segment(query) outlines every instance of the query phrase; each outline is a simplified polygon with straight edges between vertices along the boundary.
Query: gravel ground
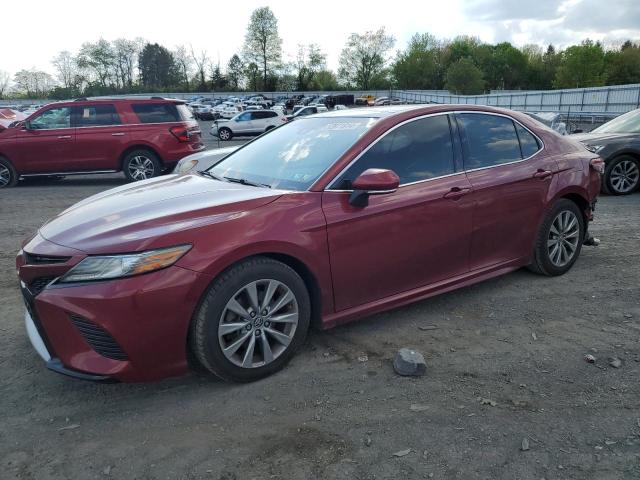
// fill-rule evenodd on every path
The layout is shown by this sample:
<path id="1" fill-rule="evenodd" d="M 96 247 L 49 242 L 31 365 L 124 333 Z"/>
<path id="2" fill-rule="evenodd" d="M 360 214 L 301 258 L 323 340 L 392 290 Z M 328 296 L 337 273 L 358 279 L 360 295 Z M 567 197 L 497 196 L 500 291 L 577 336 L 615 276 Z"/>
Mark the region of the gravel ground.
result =
<path id="1" fill-rule="evenodd" d="M 575 267 L 564 277 L 549 279 L 521 271 L 328 331 L 311 333 L 305 347 L 284 371 L 254 384 L 232 385 L 195 373 L 153 384 L 95 384 L 73 380 L 47 371 L 29 343 L 23 328 L 23 306 L 15 277 L 14 258 L 22 240 L 49 217 L 82 198 L 124 182 L 119 175 L 29 182 L 0 194 L 0 286 L 5 296 L 0 304 L 0 473 L 2 479 L 275 479 L 636 479 L 640 478 L 640 260 L 640 195 L 601 198 L 592 232 L 603 241 L 599 248 L 585 248 Z M 427 360 L 427 376 L 401 379 L 392 372 L 392 355 L 404 345 L 420 350 Z M 610 367 L 607 358 L 615 356 L 623 360 L 620 368 Z M 584 361 L 585 353 L 598 357 L 594 365 Z"/>

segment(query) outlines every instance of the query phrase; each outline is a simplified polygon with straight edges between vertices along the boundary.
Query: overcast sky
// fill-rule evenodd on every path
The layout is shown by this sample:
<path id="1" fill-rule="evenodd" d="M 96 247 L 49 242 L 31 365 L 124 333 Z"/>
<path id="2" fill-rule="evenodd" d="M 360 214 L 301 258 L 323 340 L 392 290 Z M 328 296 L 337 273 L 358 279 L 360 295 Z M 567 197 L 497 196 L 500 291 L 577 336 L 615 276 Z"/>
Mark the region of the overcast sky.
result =
<path id="1" fill-rule="evenodd" d="M 545 45 L 552 43 L 560 47 L 577 43 L 586 38 L 614 43 L 627 38 L 640 40 L 640 0 L 445 0 L 341 1 L 245 0 L 241 1 L 203 0 L 172 1 L 162 0 L 110 0 L 105 2 L 92 0 L 32 0 L 3 2 L 0 8 L 0 30 L 4 38 L 0 50 L 0 69 L 13 73 L 20 69 L 33 67 L 55 73 L 50 61 L 62 49 L 76 53 L 83 41 L 95 41 L 102 37 L 108 40 L 139 37 L 172 48 L 179 44 L 192 45 L 196 51 L 205 49 L 213 61 L 219 60 L 224 67 L 232 54 L 240 51 L 251 12 L 257 7 L 270 6 L 278 19 L 285 60 L 293 60 L 298 44 L 318 43 L 327 55 L 328 66 L 336 70 L 341 49 L 350 33 L 377 29 L 382 26 L 397 39 L 395 49 L 404 48 L 409 38 L 416 32 L 429 32 L 440 38 L 452 38 L 458 35 L 475 35 L 488 42 L 509 41 L 519 46 L 529 43 Z"/>

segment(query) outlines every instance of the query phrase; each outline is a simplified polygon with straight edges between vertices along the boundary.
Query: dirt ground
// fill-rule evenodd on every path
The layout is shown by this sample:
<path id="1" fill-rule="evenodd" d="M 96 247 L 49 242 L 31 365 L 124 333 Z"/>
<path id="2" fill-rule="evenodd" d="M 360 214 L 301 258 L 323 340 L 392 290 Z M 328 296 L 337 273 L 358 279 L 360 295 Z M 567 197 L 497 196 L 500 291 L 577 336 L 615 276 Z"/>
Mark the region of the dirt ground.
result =
<path id="1" fill-rule="evenodd" d="M 282 373 L 252 384 L 234 386 L 197 373 L 153 384 L 96 384 L 73 380 L 48 371 L 27 340 L 23 323 L 23 306 L 14 272 L 14 257 L 22 240 L 48 218 L 83 197 L 123 183 L 120 175 L 33 182 L 0 193 L 0 330 L 0 478 L 5 479 L 306 479 L 640 479 L 640 194 L 624 197 L 601 197 L 592 232 L 603 241 L 599 248 L 585 248 L 573 270 L 563 277 L 550 279 L 522 271 L 329 331 L 311 333 L 305 347 Z M 391 363 L 394 353 L 404 345 L 423 351 L 428 365 L 427 376 L 413 379 L 395 376 Z M 620 368 L 609 367 L 608 358 L 616 355 L 623 361 Z M 584 361 L 585 353 L 598 357 L 594 365 Z"/>

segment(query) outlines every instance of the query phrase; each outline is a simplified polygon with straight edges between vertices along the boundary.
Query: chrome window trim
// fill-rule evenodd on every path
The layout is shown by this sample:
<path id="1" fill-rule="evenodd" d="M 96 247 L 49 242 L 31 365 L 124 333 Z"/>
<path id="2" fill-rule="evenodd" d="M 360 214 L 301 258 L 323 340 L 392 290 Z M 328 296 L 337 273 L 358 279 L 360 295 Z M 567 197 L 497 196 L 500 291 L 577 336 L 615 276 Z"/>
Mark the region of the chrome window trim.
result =
<path id="1" fill-rule="evenodd" d="M 438 112 L 423 115 L 406 120 L 394 126 L 385 132 L 371 143 L 352 160 L 347 166 L 343 168 L 325 188 L 324 191 L 351 192 L 354 190 L 334 190 L 331 188 L 336 181 L 356 162 L 371 148 L 388 135 L 398 128 L 411 122 L 426 118 L 444 115 L 448 115 L 454 112 Z M 403 184 L 399 185 L 398 188 L 419 183 L 426 181 L 442 178 L 458 174 L 463 172 L 463 171 L 445 175 Z M 452 143 L 452 153 L 455 155 L 453 148 L 454 139 L 453 136 L 453 132 L 450 131 Z M 455 161 L 452 156 L 452 163 L 455 169 Z"/>
<path id="2" fill-rule="evenodd" d="M 68 127 L 52 129 L 34 129 L 40 131 L 63 130 L 75 128 L 76 129 L 99 128 L 129 127 L 141 126 L 154 125 L 181 124 L 191 122 L 189 121 L 175 121 L 171 122 L 165 122 L 143 123 L 119 124 L 107 125 L 95 126 L 73 127 Z"/>
<path id="3" fill-rule="evenodd" d="M 335 176 L 333 180 L 325 187 L 324 191 L 339 192 L 353 192 L 353 190 L 343 190 L 331 189 L 334 183 L 357 161 L 372 147 L 379 141 L 397 128 L 410 122 L 425 118 L 441 115 L 451 115 L 463 113 L 468 113 L 498 116 L 507 118 L 518 124 L 537 139 L 541 146 L 533 155 L 516 161 L 472 169 L 468 169 L 464 168 L 464 152 L 462 156 L 463 168 L 461 171 L 445 175 L 403 184 L 399 185 L 399 188 L 448 177 L 460 174 L 520 163 L 529 160 L 545 149 L 545 144 L 543 140 L 526 126 L 516 119 L 506 114 L 474 110 L 451 110 L 453 111 L 440 112 L 423 115 L 406 120 L 396 125 L 387 131 L 366 147 L 363 151 Z"/>

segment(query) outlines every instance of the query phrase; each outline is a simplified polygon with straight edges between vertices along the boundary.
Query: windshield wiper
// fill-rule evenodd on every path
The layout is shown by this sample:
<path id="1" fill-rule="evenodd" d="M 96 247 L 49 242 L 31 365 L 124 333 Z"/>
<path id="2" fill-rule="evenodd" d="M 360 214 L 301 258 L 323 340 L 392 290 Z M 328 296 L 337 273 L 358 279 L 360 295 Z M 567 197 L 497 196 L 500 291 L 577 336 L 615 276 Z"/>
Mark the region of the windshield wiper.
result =
<path id="1" fill-rule="evenodd" d="M 230 182 L 237 183 L 244 185 L 254 186 L 257 187 L 261 187 L 272 188 L 271 185 L 262 183 L 249 181 L 243 178 L 235 178 L 226 176 L 223 178 Z"/>
<path id="2" fill-rule="evenodd" d="M 209 171 L 198 171 L 198 173 L 204 176 L 206 176 L 215 180 L 222 181 L 224 181 L 224 179 L 214 174 Z"/>

